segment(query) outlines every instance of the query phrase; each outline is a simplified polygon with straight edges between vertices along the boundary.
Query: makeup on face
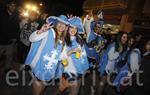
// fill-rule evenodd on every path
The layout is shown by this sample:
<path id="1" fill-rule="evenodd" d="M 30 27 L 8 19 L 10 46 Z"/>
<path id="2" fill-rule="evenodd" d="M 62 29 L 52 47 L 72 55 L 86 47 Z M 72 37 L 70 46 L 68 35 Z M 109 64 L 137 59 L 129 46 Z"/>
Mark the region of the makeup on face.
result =
<path id="1" fill-rule="evenodd" d="M 128 45 L 129 47 L 132 46 L 135 41 L 135 39 L 134 38 L 130 38 L 128 42 Z"/>
<path id="2" fill-rule="evenodd" d="M 97 33 L 99 33 L 101 29 L 101 25 L 100 24 L 96 24 L 94 28 L 95 33 L 99 34 Z"/>
<path id="3" fill-rule="evenodd" d="M 121 43 L 124 44 L 127 42 L 128 38 L 127 36 L 129 36 L 127 34 L 123 34 L 121 38 Z"/>
<path id="4" fill-rule="evenodd" d="M 71 36 L 75 36 L 77 32 L 77 28 L 75 27 L 70 27 L 69 29 L 69 33 Z"/>
<path id="5" fill-rule="evenodd" d="M 66 25 L 64 23 L 60 22 L 58 22 L 56 26 L 57 31 L 60 32 L 64 32 L 66 28 Z"/>

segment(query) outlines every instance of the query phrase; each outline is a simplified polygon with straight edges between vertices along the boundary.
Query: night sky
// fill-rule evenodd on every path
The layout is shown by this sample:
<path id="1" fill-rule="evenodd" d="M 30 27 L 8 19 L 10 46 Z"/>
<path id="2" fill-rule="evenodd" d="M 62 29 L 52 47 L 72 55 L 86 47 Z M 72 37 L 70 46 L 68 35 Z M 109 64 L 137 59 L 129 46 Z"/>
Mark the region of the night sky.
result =
<path id="1" fill-rule="evenodd" d="M 72 13 L 74 15 L 81 16 L 83 13 L 83 9 L 82 8 L 83 2 L 86 0 L 42 0 L 40 1 L 44 2 L 46 7 L 45 8 L 46 11 L 51 15 L 57 15 L 55 16 L 62 14 Z"/>
<path id="2" fill-rule="evenodd" d="M 24 5 L 25 2 L 39 3 L 42 2 L 43 4 L 42 11 L 46 11 L 46 12 L 50 14 L 48 15 L 54 15 L 59 16 L 57 15 L 71 13 L 74 15 L 78 16 L 82 16 L 83 12 L 82 6 L 85 0 L 14 0 L 12 1 L 17 1 L 17 4 L 20 6 Z M 11 1 L 9 0 L 0 0 L 0 6 L 4 6 L 7 1 Z"/>

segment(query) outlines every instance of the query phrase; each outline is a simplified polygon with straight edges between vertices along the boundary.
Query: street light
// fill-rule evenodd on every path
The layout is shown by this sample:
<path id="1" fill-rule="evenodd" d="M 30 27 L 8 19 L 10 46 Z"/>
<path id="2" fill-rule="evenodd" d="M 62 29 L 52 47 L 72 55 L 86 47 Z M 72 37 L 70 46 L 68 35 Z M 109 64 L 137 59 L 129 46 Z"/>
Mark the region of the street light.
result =
<path id="1" fill-rule="evenodd" d="M 43 3 L 40 3 L 40 6 L 43 6 Z"/>
<path id="2" fill-rule="evenodd" d="M 26 11 L 24 12 L 23 13 L 24 18 L 25 17 L 29 17 L 29 13 L 30 12 Z"/>
<path id="3" fill-rule="evenodd" d="M 34 5 L 33 4 L 32 9 L 33 11 L 37 11 L 37 7 Z"/>
<path id="4" fill-rule="evenodd" d="M 27 4 L 26 7 L 27 9 L 31 9 L 32 6 L 29 4 Z"/>
<path id="5" fill-rule="evenodd" d="M 30 3 L 26 3 L 22 11 L 22 16 L 27 17 L 29 17 L 30 16 L 32 12 L 37 12 L 35 13 L 40 14 L 40 12 L 38 6 L 38 5 Z"/>

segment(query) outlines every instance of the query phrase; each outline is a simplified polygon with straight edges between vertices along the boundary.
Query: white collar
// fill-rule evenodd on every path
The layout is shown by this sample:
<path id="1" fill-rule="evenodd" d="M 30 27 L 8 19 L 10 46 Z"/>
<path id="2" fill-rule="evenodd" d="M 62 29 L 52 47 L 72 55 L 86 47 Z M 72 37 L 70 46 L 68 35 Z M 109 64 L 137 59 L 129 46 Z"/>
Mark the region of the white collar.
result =
<path id="1" fill-rule="evenodd" d="M 75 36 L 71 36 L 71 40 L 74 40 L 76 37 Z"/>
<path id="2" fill-rule="evenodd" d="M 145 56 L 146 56 L 150 54 L 150 51 L 146 52 L 142 55 Z"/>

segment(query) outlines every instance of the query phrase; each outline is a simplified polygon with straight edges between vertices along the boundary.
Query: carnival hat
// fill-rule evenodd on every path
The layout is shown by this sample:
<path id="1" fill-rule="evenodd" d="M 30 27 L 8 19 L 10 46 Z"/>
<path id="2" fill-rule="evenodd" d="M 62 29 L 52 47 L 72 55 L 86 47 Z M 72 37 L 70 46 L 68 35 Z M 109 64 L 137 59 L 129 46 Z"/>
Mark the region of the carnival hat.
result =
<path id="1" fill-rule="evenodd" d="M 47 19 L 47 23 L 51 23 L 55 25 L 57 22 L 61 22 L 65 24 L 70 26 L 71 25 L 68 21 L 68 18 L 64 15 L 60 15 L 59 17 L 53 16 L 48 17 Z"/>
<path id="2" fill-rule="evenodd" d="M 84 30 L 82 22 L 80 18 L 78 17 L 74 17 L 70 19 L 69 20 L 69 21 L 71 25 L 72 26 L 76 27 L 78 31 L 79 35 L 80 33 L 84 33 Z"/>

